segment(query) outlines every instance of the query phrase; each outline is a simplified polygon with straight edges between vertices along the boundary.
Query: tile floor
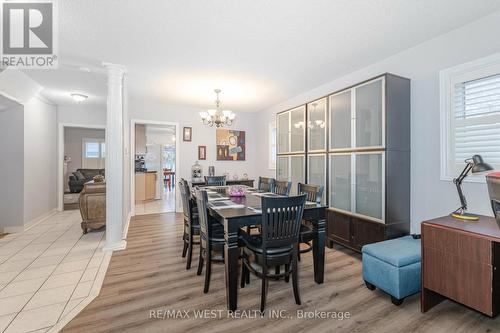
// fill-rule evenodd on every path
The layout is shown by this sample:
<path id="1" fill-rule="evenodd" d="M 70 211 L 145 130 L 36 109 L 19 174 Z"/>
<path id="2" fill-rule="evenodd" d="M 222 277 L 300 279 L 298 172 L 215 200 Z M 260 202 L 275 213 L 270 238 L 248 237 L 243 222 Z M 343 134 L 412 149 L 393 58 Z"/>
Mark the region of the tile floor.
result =
<path id="1" fill-rule="evenodd" d="M 60 327 L 76 315 L 75 310 L 85 307 L 98 293 L 112 253 L 102 251 L 104 244 L 104 231 L 93 232 L 83 235 L 80 226 L 81 221 L 79 211 L 64 211 L 52 216 L 23 233 L 10 234 L 0 239 L 0 332 L 47 332 L 53 328 Z"/>
<path id="2" fill-rule="evenodd" d="M 175 212 L 175 190 L 169 190 L 165 187 L 164 195 L 163 195 L 162 199 L 157 200 L 147 201 L 143 203 L 136 203 L 135 208 L 135 214 L 138 215 L 152 214 L 170 212 Z"/>

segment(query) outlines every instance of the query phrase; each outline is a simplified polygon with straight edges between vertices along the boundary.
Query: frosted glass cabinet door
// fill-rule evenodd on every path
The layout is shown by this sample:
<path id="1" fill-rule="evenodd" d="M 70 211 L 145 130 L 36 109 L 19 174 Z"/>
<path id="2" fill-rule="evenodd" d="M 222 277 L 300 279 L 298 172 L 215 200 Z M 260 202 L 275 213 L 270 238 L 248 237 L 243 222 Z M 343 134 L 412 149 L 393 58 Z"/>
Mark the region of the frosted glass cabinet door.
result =
<path id="1" fill-rule="evenodd" d="M 347 90 L 347 91 L 334 95 L 330 97 L 330 149 L 334 149 L 351 148 L 351 121 L 352 117 L 351 112 L 351 90 Z"/>
<path id="2" fill-rule="evenodd" d="M 290 152 L 304 152 L 305 138 L 305 106 L 301 106 L 290 111 L 291 127 L 290 131 L 291 137 Z"/>
<path id="3" fill-rule="evenodd" d="M 278 137 L 278 153 L 284 153 L 289 152 L 289 118 L 290 114 L 289 112 L 285 112 L 278 115 L 277 127 Z"/>
<path id="4" fill-rule="evenodd" d="M 308 112 L 308 151 L 322 151 L 326 150 L 326 97 L 308 104 L 307 108 Z"/>
<path id="5" fill-rule="evenodd" d="M 378 219 L 383 219 L 382 212 L 383 208 L 382 204 L 383 194 L 383 182 L 382 161 L 383 155 L 380 153 L 370 153 L 366 154 L 356 154 L 356 212 L 360 214 Z"/>
<path id="6" fill-rule="evenodd" d="M 289 157 L 287 156 L 279 156 L 277 157 L 277 161 L 276 176 L 277 180 L 284 180 L 288 181 L 289 176 L 288 171 Z"/>
<path id="7" fill-rule="evenodd" d="M 320 154 L 318 155 L 308 155 L 308 184 L 318 185 L 322 186 L 326 189 L 326 154 Z M 323 195 L 322 202 L 325 203 L 325 195 Z"/>
<path id="8" fill-rule="evenodd" d="M 329 186 L 330 201 L 329 206 L 347 211 L 351 211 L 351 195 L 352 191 L 351 170 L 351 154 L 342 154 L 340 155 L 330 155 L 330 188 Z"/>
<path id="9" fill-rule="evenodd" d="M 383 80 L 381 79 L 368 84 L 356 88 L 356 108 L 355 112 L 356 124 L 356 147 L 363 147 L 382 146 L 382 113 L 383 108 L 382 104 L 383 88 Z"/>
<path id="10" fill-rule="evenodd" d="M 297 185 L 299 182 L 304 183 L 305 173 L 304 166 L 305 168 L 305 158 L 302 154 L 297 156 L 290 156 L 290 176 L 289 180 L 290 182 L 291 180 L 292 184 L 291 194 L 295 195 L 297 192 Z"/>

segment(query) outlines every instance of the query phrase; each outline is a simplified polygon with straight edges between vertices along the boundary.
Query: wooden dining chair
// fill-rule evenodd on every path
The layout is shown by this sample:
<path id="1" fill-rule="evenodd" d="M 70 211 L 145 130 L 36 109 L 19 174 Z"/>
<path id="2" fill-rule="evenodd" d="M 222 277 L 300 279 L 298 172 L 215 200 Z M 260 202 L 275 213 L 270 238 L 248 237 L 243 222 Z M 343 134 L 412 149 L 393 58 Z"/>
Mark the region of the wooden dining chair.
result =
<path id="1" fill-rule="evenodd" d="M 198 215 L 195 211 L 194 203 L 192 199 L 191 200 L 191 195 L 188 182 L 183 178 L 179 183 L 179 187 L 181 194 L 181 199 L 183 207 L 183 218 L 184 222 L 183 245 L 182 257 L 187 257 L 186 265 L 186 269 L 190 269 L 192 259 L 193 245 L 200 243 L 198 242 L 194 242 L 193 237 L 200 234 L 200 228 Z"/>
<path id="2" fill-rule="evenodd" d="M 274 185 L 274 181 L 276 181 L 272 178 L 262 177 L 259 177 L 258 184 L 258 190 L 266 191 L 267 192 L 273 192 Z"/>
<path id="3" fill-rule="evenodd" d="M 241 288 L 245 288 L 245 284 L 250 283 L 250 271 L 262 280 L 260 312 L 264 312 L 268 285 L 268 279 L 275 279 L 284 278 L 287 283 L 291 273 L 293 289 L 296 304 L 301 305 L 298 280 L 298 248 L 299 232 L 305 203 L 306 195 L 300 195 L 292 197 L 262 197 L 262 231 L 260 235 L 252 235 L 242 232 L 242 240 L 245 245 L 243 249 L 242 262 Z M 273 273 L 269 268 L 285 265 L 284 273 Z"/>
<path id="4" fill-rule="evenodd" d="M 208 214 L 208 198 L 206 190 L 200 189 L 202 190 L 196 189 L 196 199 L 199 213 L 200 233 L 200 251 L 197 275 L 201 275 L 203 270 L 203 266 L 205 266 L 205 279 L 203 292 L 207 294 L 209 290 L 211 271 L 211 265 L 212 261 L 224 262 L 223 253 L 225 240 L 224 239 L 224 230 L 220 224 L 212 219 Z M 213 257 L 213 250 L 219 251 L 223 254 L 219 257 Z"/>
<path id="5" fill-rule="evenodd" d="M 226 184 L 226 176 L 205 176 L 205 185 L 210 186 L 225 186 Z"/>
<path id="6" fill-rule="evenodd" d="M 306 184 L 298 183 L 298 194 L 305 194 L 307 202 L 313 202 L 317 204 L 321 204 L 322 196 L 324 190 L 324 186 L 310 184 Z M 302 221 L 301 225 L 299 237 L 299 242 L 308 246 L 304 249 L 299 248 L 299 252 L 298 257 L 300 261 L 300 254 L 308 252 L 312 250 L 312 241 L 314 237 L 314 233 L 312 227 L 308 221 Z"/>
<path id="7" fill-rule="evenodd" d="M 292 183 L 293 182 L 283 181 L 275 181 L 274 183 L 274 187 L 273 192 L 276 194 L 280 195 L 289 196 L 290 194 Z"/>

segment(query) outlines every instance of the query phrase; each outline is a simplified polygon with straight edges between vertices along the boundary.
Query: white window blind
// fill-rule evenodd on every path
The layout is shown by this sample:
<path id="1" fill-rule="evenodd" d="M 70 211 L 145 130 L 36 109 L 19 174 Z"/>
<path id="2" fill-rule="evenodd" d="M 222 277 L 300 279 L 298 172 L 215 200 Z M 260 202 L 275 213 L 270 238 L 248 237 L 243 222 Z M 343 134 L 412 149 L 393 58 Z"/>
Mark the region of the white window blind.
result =
<path id="1" fill-rule="evenodd" d="M 452 156 L 455 166 L 455 170 L 462 168 L 464 164 L 464 160 L 475 154 L 481 155 L 486 163 L 493 165 L 496 169 L 500 168 L 500 73 L 461 82 L 456 82 L 453 87 L 451 106 L 452 110 L 452 138 L 453 142 L 452 149 Z"/>

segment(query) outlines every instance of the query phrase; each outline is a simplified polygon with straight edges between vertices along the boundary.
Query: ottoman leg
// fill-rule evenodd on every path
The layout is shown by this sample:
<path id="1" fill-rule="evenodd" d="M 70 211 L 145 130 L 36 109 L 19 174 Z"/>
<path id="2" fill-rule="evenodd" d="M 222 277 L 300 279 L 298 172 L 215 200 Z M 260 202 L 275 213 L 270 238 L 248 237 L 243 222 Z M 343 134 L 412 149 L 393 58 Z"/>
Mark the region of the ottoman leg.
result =
<path id="1" fill-rule="evenodd" d="M 403 303 L 404 299 L 405 298 L 399 299 L 398 299 L 393 296 L 391 296 L 391 300 L 394 305 L 399 306 Z"/>
<path id="2" fill-rule="evenodd" d="M 376 288 L 376 286 L 366 281 L 364 281 L 366 286 L 369 290 L 375 290 Z"/>

